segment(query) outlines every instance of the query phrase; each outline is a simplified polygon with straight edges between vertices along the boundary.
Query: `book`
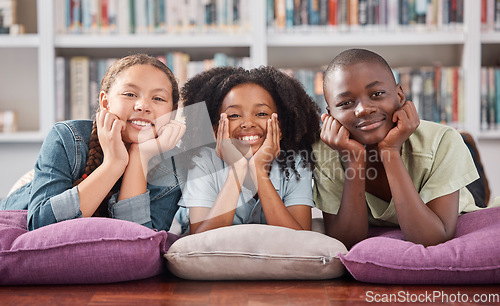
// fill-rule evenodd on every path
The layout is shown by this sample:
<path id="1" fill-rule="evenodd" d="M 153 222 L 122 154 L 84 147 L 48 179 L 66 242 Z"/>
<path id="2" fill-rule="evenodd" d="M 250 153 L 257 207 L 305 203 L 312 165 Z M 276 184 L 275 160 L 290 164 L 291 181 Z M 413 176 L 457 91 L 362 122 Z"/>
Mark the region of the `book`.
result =
<path id="1" fill-rule="evenodd" d="M 285 0 L 285 27 L 288 28 L 293 28 L 294 24 L 294 10 L 295 4 L 294 0 Z"/>
<path id="2" fill-rule="evenodd" d="M 91 7 L 92 3 L 90 2 L 93 0 L 81 0 L 82 21 L 82 32 L 85 33 L 91 33 L 92 25 Z"/>
<path id="3" fill-rule="evenodd" d="M 338 0 L 329 0 L 328 5 L 328 24 L 331 26 L 336 26 L 338 23 Z"/>
<path id="4" fill-rule="evenodd" d="M 348 0 L 348 18 L 347 18 L 349 26 L 353 27 L 357 27 L 355 26 L 359 25 L 359 0 Z"/>
<path id="5" fill-rule="evenodd" d="M 100 81 L 98 71 L 98 59 L 90 59 L 89 62 L 89 118 L 92 118 L 99 109 L 99 103 Z"/>
<path id="6" fill-rule="evenodd" d="M 16 112 L 11 110 L 3 110 L 1 111 L 0 112 L 0 132 L 3 133 L 9 133 L 16 132 L 17 130 L 17 124 L 18 120 Z"/>
<path id="7" fill-rule="evenodd" d="M 266 24 L 268 28 L 269 28 L 274 26 L 275 14 L 274 10 L 275 6 L 275 1 L 273 0 L 266 0 Z M 300 0 L 295 0 L 295 2 L 299 1 L 300 3 Z"/>
<path id="8" fill-rule="evenodd" d="M 67 85 L 64 79 L 67 77 L 65 63 L 66 59 L 61 56 L 57 56 L 55 60 L 55 105 L 55 118 L 56 122 L 62 121 L 67 118 L 66 107 L 67 102 L 66 95 L 65 91 L 70 89 L 66 87 Z"/>
<path id="9" fill-rule="evenodd" d="M 87 119 L 90 117 L 89 114 L 89 57 L 83 56 L 76 56 L 70 58 L 70 65 L 71 97 L 70 101 L 71 105 L 71 119 Z"/>
<path id="10" fill-rule="evenodd" d="M 415 70 L 410 73 L 411 77 L 410 81 L 411 95 L 411 100 L 414 104 L 419 115 L 423 115 L 423 78 L 420 70 L 418 69 L 416 70 Z"/>
<path id="11" fill-rule="evenodd" d="M 313 97 L 315 101 L 318 105 L 321 113 L 328 113 L 327 109 L 327 105 L 326 101 L 324 97 L 323 88 L 323 79 L 324 75 L 323 71 L 316 71 L 314 75 L 314 97 Z"/>
<path id="12" fill-rule="evenodd" d="M 275 0 L 275 14 L 274 12 L 275 18 L 275 27 L 278 29 L 284 29 L 286 26 L 286 1 L 288 0 Z"/>
<path id="13" fill-rule="evenodd" d="M 368 23 L 368 0 L 358 0 L 358 21 L 359 25 L 366 26 Z"/>
<path id="14" fill-rule="evenodd" d="M 495 80 L 495 68 L 493 67 L 488 67 L 488 127 L 491 129 L 496 129 L 497 122 L 496 115 L 497 112 L 496 107 L 496 103 Z"/>
<path id="15" fill-rule="evenodd" d="M 461 70 L 457 67 L 452 67 L 451 77 L 452 77 L 451 83 L 452 85 L 451 84 L 452 91 L 451 89 L 452 95 L 451 99 L 452 101 L 452 109 L 451 122 L 456 123 L 460 122 L 460 101 L 459 97 L 460 93 L 459 91 L 460 81 L 459 83 L 460 78 L 460 74 L 459 70 Z"/>
<path id="16" fill-rule="evenodd" d="M 131 19 L 130 5 L 128 5 L 121 3 L 122 4 L 117 6 L 117 31 L 116 29 L 117 34 L 124 35 L 131 34 L 129 33 L 133 32 L 133 27 Z"/>
<path id="17" fill-rule="evenodd" d="M 301 14 L 301 0 L 293 0 L 294 5 L 293 14 L 293 24 L 296 28 L 297 27 L 302 25 Z"/>
<path id="18" fill-rule="evenodd" d="M 348 28 L 348 0 L 338 0 L 337 7 L 337 21 L 338 27 L 340 31 L 346 31 Z"/>
<path id="19" fill-rule="evenodd" d="M 495 101 L 496 119 L 496 123 L 497 129 L 500 125 L 500 69 L 499 67 L 495 67 L 494 69 L 495 73 Z"/>
<path id="20" fill-rule="evenodd" d="M 56 34 L 62 34 L 66 32 L 66 26 L 65 21 L 66 23 L 65 12 L 65 0 L 54 0 L 54 10 L 55 8 L 54 15 L 54 29 Z"/>
<path id="21" fill-rule="evenodd" d="M 147 32 L 147 25 L 146 4 L 146 0 L 134 0 L 134 10 L 132 10 L 134 13 L 135 28 L 134 33 L 139 34 L 146 34 Z M 168 1 L 170 2 L 168 3 L 172 2 L 174 1 Z"/>
<path id="22" fill-rule="evenodd" d="M 320 10 L 319 0 L 308 0 L 308 11 L 309 25 L 315 26 L 320 24 L 320 14 L 319 10 Z"/>
<path id="23" fill-rule="evenodd" d="M 415 3 L 415 22 L 418 24 L 426 25 L 426 18 L 428 7 L 428 1 L 426 0 L 416 0 Z"/>
<path id="24" fill-rule="evenodd" d="M 436 101 L 436 97 L 434 77 L 434 69 L 431 67 L 422 68 L 423 88 L 422 113 L 422 119 L 437 122 L 439 121 L 440 112 L 437 106 Z"/>
<path id="25" fill-rule="evenodd" d="M 112 34 L 116 34 L 118 31 L 118 13 L 119 1 L 123 1 L 121 0 L 108 0 L 108 25 L 109 33 Z"/>
<path id="26" fill-rule="evenodd" d="M 481 74 L 480 79 L 481 77 L 480 83 L 481 81 L 480 92 L 480 125 L 480 129 L 483 130 L 487 130 L 488 128 L 488 72 L 487 67 L 481 67 Z"/>
<path id="27" fill-rule="evenodd" d="M 324 26 L 326 26 L 328 23 L 328 10 L 329 0 L 319 0 L 319 25 Z"/>

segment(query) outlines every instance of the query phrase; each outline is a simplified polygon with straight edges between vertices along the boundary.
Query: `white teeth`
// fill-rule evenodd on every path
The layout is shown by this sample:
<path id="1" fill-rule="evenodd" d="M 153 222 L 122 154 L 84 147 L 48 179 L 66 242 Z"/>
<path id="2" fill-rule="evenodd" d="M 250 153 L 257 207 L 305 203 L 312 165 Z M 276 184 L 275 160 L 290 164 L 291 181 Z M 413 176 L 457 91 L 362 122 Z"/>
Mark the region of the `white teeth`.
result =
<path id="1" fill-rule="evenodd" d="M 132 120 L 131 122 L 136 125 L 143 126 L 151 126 L 151 123 L 149 122 L 142 121 L 136 120 Z"/>
<path id="2" fill-rule="evenodd" d="M 240 137 L 239 140 L 246 141 L 251 141 L 259 139 L 259 136 L 242 136 L 244 137 Z"/>

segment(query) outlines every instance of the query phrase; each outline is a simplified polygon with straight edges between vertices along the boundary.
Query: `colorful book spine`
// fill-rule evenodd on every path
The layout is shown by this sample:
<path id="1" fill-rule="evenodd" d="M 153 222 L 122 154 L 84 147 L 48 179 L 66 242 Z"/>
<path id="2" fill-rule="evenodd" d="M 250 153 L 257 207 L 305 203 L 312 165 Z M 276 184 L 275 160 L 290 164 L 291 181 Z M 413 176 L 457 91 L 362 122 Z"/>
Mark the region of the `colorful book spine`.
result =
<path id="1" fill-rule="evenodd" d="M 70 58 L 70 65 L 71 73 L 70 71 L 71 87 L 71 119 L 85 119 L 89 118 L 89 58 L 84 56 L 79 56 Z"/>
<path id="2" fill-rule="evenodd" d="M 495 105 L 496 109 L 496 123 L 498 128 L 500 125 L 500 68 L 496 67 L 495 70 L 495 89 L 496 101 Z"/>

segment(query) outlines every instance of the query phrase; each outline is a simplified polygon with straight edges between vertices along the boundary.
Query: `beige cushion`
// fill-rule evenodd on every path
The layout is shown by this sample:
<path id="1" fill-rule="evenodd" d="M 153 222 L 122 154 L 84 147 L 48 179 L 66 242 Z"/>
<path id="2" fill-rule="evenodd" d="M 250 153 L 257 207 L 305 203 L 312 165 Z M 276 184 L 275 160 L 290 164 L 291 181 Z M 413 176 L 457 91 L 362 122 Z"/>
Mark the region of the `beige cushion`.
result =
<path id="1" fill-rule="evenodd" d="M 26 184 L 33 180 L 34 172 L 33 168 L 32 170 L 29 171 L 16 181 L 16 182 L 12 187 L 8 194 L 9 195 L 16 190 L 20 188 Z"/>
<path id="2" fill-rule="evenodd" d="M 174 242 L 165 256 L 169 270 L 175 275 L 182 278 L 196 280 L 249 280 L 272 279 L 327 279 L 339 277 L 344 274 L 345 270 L 338 257 L 339 253 L 345 255 L 347 251 L 346 247 L 339 241 L 320 233 L 311 231 L 298 231 L 282 227 L 258 224 L 245 224 L 221 228 L 183 237 Z"/>

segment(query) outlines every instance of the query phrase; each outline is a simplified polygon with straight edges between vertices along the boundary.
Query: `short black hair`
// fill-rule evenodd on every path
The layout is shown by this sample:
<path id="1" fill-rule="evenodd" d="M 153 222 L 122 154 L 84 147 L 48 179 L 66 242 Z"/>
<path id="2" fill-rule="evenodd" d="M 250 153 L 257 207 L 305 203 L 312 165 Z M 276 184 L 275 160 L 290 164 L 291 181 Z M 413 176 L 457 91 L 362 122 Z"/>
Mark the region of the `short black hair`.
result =
<path id="1" fill-rule="evenodd" d="M 394 76 L 391 68 L 387 62 L 383 57 L 376 53 L 372 51 L 366 49 L 362 49 L 352 48 L 354 49 L 349 49 L 342 52 L 333 58 L 326 70 L 324 74 L 324 78 L 323 87 L 325 93 L 327 89 L 327 81 L 331 74 L 335 69 L 360 63 L 375 63 L 379 64 L 387 70 L 391 75 L 394 79 Z"/>
<path id="2" fill-rule="evenodd" d="M 278 116 L 282 137 L 280 144 L 281 150 L 280 155 L 277 159 L 281 169 L 285 171 L 287 177 L 289 177 L 288 166 L 298 177 L 298 173 L 295 168 L 293 155 L 300 154 L 303 166 L 312 169 L 314 165 L 314 159 L 312 155 L 312 144 L 319 139 L 320 124 L 319 107 L 306 92 L 302 84 L 295 78 L 271 66 L 262 66 L 249 70 L 233 67 L 217 67 L 200 73 L 188 80 L 181 90 L 183 105 L 187 106 L 204 101 L 206 105 L 212 126 L 218 124 L 222 102 L 231 89 L 239 85 L 249 83 L 258 85 L 265 89 L 271 96 L 277 108 Z M 186 114 L 186 124 L 189 130 L 196 134 L 196 125 L 198 121 L 195 114 Z"/>

